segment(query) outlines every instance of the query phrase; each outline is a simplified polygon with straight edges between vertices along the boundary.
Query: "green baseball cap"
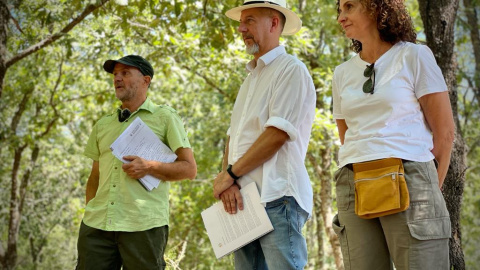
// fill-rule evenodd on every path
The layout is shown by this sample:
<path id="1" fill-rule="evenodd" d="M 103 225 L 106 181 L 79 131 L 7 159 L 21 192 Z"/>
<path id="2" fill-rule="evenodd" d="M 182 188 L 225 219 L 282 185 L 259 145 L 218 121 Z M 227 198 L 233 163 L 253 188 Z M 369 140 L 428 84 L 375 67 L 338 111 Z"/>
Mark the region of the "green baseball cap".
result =
<path id="1" fill-rule="evenodd" d="M 141 73 L 145 76 L 149 76 L 153 78 L 154 73 L 153 69 L 151 65 L 147 60 L 140 56 L 136 55 L 129 55 L 121 58 L 117 60 L 107 60 L 103 65 L 104 70 L 108 72 L 108 73 L 112 73 L 116 63 L 121 63 L 126 65 L 135 67 L 139 69 Z"/>

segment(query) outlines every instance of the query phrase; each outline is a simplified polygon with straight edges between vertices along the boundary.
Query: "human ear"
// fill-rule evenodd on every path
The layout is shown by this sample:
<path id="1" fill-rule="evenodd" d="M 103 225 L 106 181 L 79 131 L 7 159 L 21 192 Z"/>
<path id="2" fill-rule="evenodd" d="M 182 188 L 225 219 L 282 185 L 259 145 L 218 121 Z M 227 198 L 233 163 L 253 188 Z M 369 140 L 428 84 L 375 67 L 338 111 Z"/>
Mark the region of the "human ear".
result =
<path id="1" fill-rule="evenodd" d="M 145 81 L 146 85 L 149 85 L 151 81 L 151 77 L 149 76 L 144 76 L 144 83 Z"/>
<path id="2" fill-rule="evenodd" d="M 277 16 L 273 16 L 275 17 L 272 17 L 271 26 L 270 32 L 272 32 L 272 33 L 276 31 L 280 26 L 280 20 Z"/>

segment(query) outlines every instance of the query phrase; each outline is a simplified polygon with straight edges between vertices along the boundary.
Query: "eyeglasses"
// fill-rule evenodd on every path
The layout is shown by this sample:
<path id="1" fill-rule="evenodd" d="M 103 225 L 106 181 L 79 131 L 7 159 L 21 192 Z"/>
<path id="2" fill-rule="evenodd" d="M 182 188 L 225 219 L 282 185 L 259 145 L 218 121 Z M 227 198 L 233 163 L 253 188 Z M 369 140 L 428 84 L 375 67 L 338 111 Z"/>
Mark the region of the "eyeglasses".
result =
<path id="1" fill-rule="evenodd" d="M 374 67 L 375 63 L 370 64 L 372 65 L 367 65 L 366 69 L 364 71 L 364 76 L 369 78 L 363 85 L 363 92 L 372 94 L 374 93 L 375 79 L 375 72 Z M 373 82 L 372 79 L 372 74 L 373 76 Z"/>

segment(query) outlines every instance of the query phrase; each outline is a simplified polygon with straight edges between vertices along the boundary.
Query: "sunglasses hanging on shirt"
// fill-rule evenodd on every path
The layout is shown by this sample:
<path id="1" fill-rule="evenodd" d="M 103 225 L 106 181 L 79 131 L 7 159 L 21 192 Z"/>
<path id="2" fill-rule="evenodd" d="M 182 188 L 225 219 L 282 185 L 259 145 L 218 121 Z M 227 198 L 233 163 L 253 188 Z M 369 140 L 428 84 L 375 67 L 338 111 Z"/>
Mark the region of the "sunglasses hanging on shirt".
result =
<path id="1" fill-rule="evenodd" d="M 130 117 L 131 113 L 129 110 L 130 109 L 123 109 L 118 112 L 118 118 L 119 122 L 123 122 L 127 120 Z"/>
<path id="2" fill-rule="evenodd" d="M 364 71 L 364 76 L 367 77 L 368 77 L 368 79 L 363 85 L 363 92 L 372 94 L 374 93 L 375 79 L 375 72 L 374 67 L 375 63 L 370 64 L 372 65 L 367 65 L 366 69 Z M 373 76 L 373 80 L 372 82 L 372 78 Z"/>

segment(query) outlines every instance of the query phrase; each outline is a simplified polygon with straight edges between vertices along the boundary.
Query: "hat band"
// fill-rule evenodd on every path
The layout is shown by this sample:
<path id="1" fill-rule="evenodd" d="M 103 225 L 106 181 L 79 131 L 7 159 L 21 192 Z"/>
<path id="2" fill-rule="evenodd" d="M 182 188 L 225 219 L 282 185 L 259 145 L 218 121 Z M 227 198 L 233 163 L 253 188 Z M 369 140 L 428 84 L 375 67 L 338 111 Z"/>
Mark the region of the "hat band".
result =
<path id="1" fill-rule="evenodd" d="M 244 5 L 257 4 L 264 4 L 262 3 L 268 4 L 266 3 L 280 6 L 279 4 L 273 2 L 267 1 L 249 1 L 251 2 L 247 2 L 242 5 L 246 6 Z"/>

